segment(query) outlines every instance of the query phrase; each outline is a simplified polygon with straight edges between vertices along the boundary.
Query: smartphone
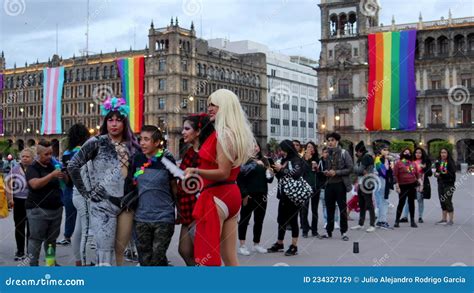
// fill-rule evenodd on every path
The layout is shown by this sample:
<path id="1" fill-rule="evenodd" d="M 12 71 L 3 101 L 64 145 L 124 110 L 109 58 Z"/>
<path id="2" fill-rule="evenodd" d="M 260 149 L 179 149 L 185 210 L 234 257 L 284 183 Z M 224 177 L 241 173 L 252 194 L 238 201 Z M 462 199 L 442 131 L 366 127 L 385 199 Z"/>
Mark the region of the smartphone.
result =
<path id="1" fill-rule="evenodd" d="M 271 158 L 267 158 L 270 166 L 276 165 L 275 164 L 275 163 L 273 159 Z"/>

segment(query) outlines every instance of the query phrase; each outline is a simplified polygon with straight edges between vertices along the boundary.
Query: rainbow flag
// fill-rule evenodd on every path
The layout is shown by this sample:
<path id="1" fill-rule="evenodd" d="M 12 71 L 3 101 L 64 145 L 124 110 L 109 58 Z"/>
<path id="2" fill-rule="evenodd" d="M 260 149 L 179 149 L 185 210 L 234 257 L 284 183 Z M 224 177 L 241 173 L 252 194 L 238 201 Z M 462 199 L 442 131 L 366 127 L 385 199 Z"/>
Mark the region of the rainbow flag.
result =
<path id="1" fill-rule="evenodd" d="M 3 123 L 3 107 L 0 107 L 0 134 L 4 134 Z M 3 74 L 0 74 L 0 97 L 2 97 L 4 83 Z"/>
<path id="2" fill-rule="evenodd" d="M 142 125 L 143 125 L 144 113 L 144 56 L 139 56 L 137 57 L 117 59 L 117 63 L 122 83 L 122 96 L 126 101 L 130 109 L 130 113 L 129 120 L 131 125 L 132 131 L 136 133 L 140 132 Z"/>
<path id="3" fill-rule="evenodd" d="M 62 110 L 61 106 L 64 80 L 64 67 L 57 67 L 53 68 L 43 68 L 43 110 L 41 130 L 41 134 L 51 135 L 52 134 L 62 134 L 62 120 L 61 118 Z"/>
<path id="4" fill-rule="evenodd" d="M 369 131 L 381 130 L 416 130 L 416 95 L 414 61 L 416 34 L 415 29 L 410 31 L 377 33 L 368 35 L 368 48 L 369 70 L 367 115 L 365 123 L 366 127 Z"/>

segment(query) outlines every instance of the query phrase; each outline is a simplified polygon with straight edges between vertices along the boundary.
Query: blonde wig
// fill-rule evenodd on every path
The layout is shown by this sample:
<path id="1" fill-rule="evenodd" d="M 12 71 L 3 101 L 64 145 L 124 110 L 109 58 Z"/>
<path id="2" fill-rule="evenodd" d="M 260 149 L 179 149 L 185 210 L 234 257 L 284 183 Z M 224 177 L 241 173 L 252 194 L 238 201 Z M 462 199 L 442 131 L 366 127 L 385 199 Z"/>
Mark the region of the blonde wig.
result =
<path id="1" fill-rule="evenodd" d="M 256 142 L 249 122 L 246 115 L 241 106 L 237 96 L 232 91 L 224 89 L 219 89 L 211 94 L 208 99 L 208 104 L 213 104 L 219 107 L 215 119 L 215 127 L 218 141 L 221 145 L 225 155 L 232 163 L 233 167 L 239 166 L 245 163 L 253 154 Z"/>

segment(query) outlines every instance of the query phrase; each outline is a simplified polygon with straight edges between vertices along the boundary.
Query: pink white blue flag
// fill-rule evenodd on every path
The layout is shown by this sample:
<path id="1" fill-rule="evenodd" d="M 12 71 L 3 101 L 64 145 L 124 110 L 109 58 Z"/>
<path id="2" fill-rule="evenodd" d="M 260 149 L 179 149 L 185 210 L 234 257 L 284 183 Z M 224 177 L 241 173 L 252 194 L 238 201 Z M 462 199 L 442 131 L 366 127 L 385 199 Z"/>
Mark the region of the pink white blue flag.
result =
<path id="1" fill-rule="evenodd" d="M 51 135 L 52 134 L 62 134 L 62 117 L 61 119 L 62 109 L 61 105 L 64 80 L 64 67 L 56 67 L 54 68 L 44 68 L 43 71 L 43 112 L 42 119 L 41 134 Z"/>

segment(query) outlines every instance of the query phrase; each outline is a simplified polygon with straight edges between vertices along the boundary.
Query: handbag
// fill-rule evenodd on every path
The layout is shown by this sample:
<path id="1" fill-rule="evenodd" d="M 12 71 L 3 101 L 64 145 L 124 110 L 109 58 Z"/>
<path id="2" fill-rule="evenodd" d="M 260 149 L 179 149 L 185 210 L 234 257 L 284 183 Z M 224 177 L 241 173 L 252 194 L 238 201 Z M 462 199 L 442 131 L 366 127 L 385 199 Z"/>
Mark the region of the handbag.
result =
<path id="1" fill-rule="evenodd" d="M 292 202 L 297 206 L 301 205 L 305 202 L 312 196 L 313 190 L 309 183 L 305 181 L 302 177 L 295 179 L 290 175 L 286 175 L 280 179 L 280 189 L 288 198 Z M 292 169 L 290 161 L 289 164 L 290 172 Z"/>

